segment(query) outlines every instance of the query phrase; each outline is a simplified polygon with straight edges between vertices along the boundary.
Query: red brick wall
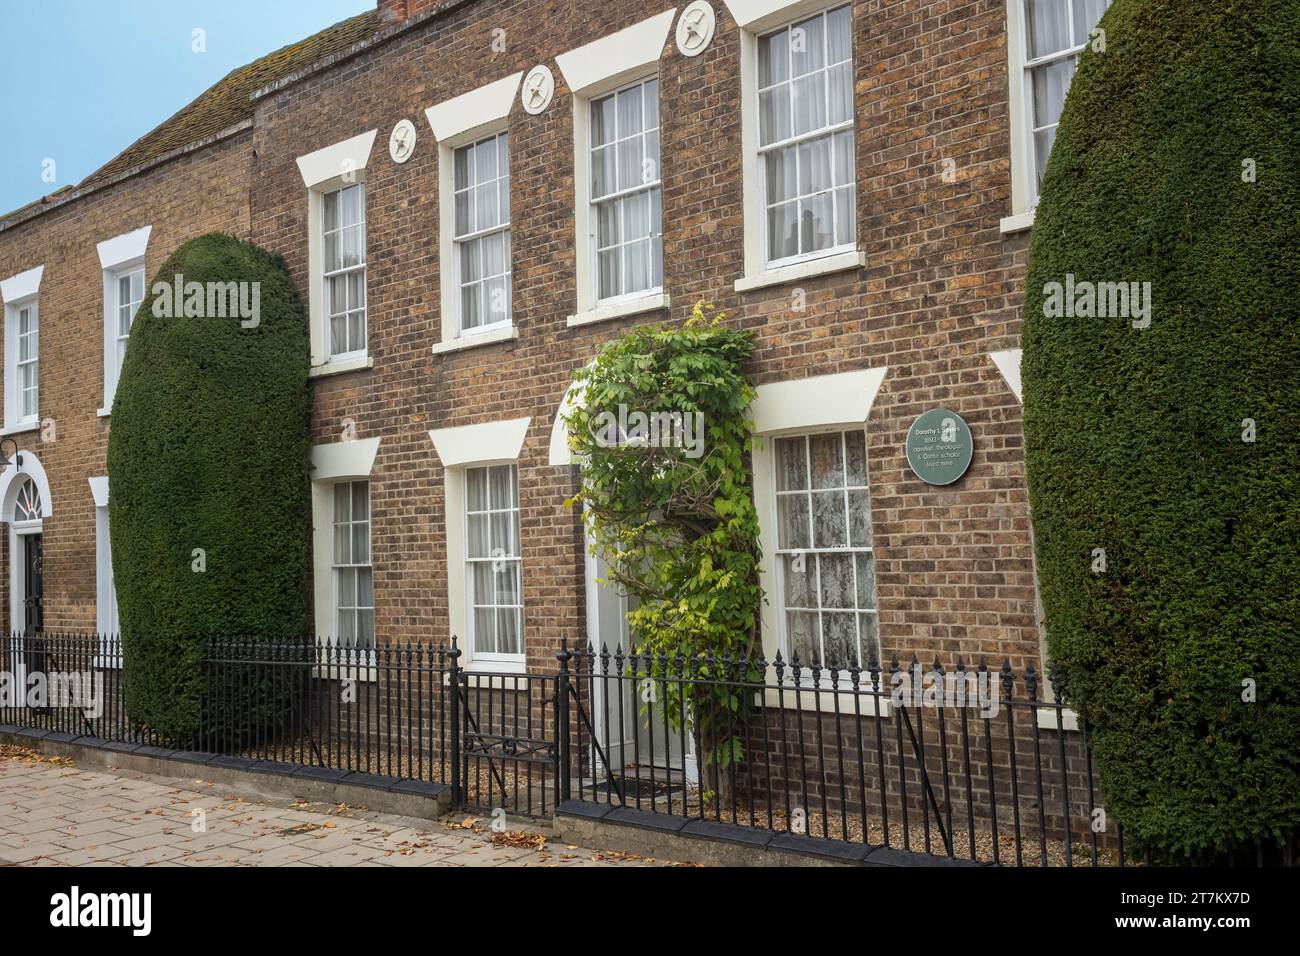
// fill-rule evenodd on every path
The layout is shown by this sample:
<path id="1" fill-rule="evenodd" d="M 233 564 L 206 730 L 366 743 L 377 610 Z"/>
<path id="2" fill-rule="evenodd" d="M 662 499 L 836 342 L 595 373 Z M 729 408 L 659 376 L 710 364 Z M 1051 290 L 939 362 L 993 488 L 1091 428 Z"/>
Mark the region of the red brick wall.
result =
<path id="1" fill-rule="evenodd" d="M 39 416 L 54 421 L 54 441 L 44 442 L 39 429 L 12 436 L 20 448 L 38 457 L 49 479 L 52 500 L 45 503 L 47 515 L 43 522 L 45 623 L 48 629 L 94 630 L 96 623 L 95 511 L 88 478 L 106 474 L 105 457 L 111 418 L 96 415 L 103 402 L 103 272 L 96 247 L 99 242 L 151 224 L 152 228 L 145 261 L 150 276 L 183 241 L 216 230 L 247 236 L 249 220 L 248 174 L 250 134 L 244 133 L 0 232 L 0 278 L 40 265 L 45 266 L 39 291 L 40 340 Z M 8 562 L 0 575 L 0 615 L 9 629 Z"/>
<path id="2" fill-rule="evenodd" d="M 859 237 L 867 268 L 806 281 L 807 309 L 794 312 L 789 286 L 738 295 L 732 288 L 742 269 L 738 31 L 721 2 L 713 45 L 697 59 L 681 57 L 669 39 L 661 68 L 665 284 L 679 320 L 697 299 L 711 300 L 757 337 L 752 373 L 758 382 L 889 365 L 867 427 L 884 651 L 1008 655 L 1017 669 L 1038 657 L 1019 406 L 986 353 L 1017 345 L 1025 240 L 1003 238 L 997 224 L 1011 210 L 1004 4 L 999 0 L 872 2 L 854 2 Z M 559 639 L 585 630 L 579 524 L 561 505 L 574 486 L 571 473 L 545 464 L 551 423 L 572 371 L 634 319 L 569 330 L 563 321 L 575 308 L 571 101 L 553 57 L 656 12 L 638 3 L 526 1 L 462 6 L 363 56 L 264 97 L 258 108 L 253 239 L 284 254 L 299 282 L 306 280 L 306 196 L 294 157 L 369 129 L 380 129 L 366 174 L 372 369 L 321 381 L 316 387 L 317 441 L 336 441 L 346 417 L 358 422 L 358 437 L 383 436 L 373 478 L 377 624 L 381 635 L 441 640 L 447 636 L 443 475 L 426 430 L 525 415 L 533 417 L 520 462 L 526 625 L 532 666 L 548 666 Z M 557 82 L 556 100 L 541 116 L 527 116 L 517 102 L 510 116 L 516 341 L 437 357 L 428 350 L 440 337 L 436 145 L 422 114 L 426 107 L 537 63 L 551 63 Z M 937 403 L 963 414 L 975 434 L 976 454 L 966 478 L 944 489 L 925 486 L 907 469 L 902 446 L 909 421 Z M 408 164 L 392 164 L 384 147 L 388 131 L 403 116 L 416 121 L 420 142 Z M 941 181 L 943 159 L 956 162 L 956 183 Z M 505 30 L 506 51 L 491 47 L 495 29 Z"/>
<path id="3" fill-rule="evenodd" d="M 35 450 L 52 479 L 55 514 L 46 522 L 46 617 L 51 627 L 94 626 L 94 511 L 86 478 L 101 473 L 108 422 L 94 416 L 102 400 L 102 290 L 95 243 L 151 222 L 150 269 L 186 238 L 220 227 L 283 254 L 300 286 L 306 282 L 306 195 L 295 157 L 378 127 L 367 176 L 371 369 L 316 381 L 315 441 L 335 441 L 350 417 L 360 438 L 383 437 L 372 479 L 377 624 L 381 637 L 443 641 L 448 632 L 443 472 L 427 435 L 428 429 L 529 415 L 532 419 L 520 460 L 525 616 L 531 666 L 549 668 L 558 642 L 585 630 L 580 524 L 561 504 L 574 488 L 573 472 L 546 465 L 551 423 L 572 371 L 634 319 L 568 330 L 563 320 L 575 310 L 572 105 L 554 56 L 657 12 L 641 4 L 586 0 L 486 0 L 460 5 L 360 55 L 261 98 L 251 142 L 247 133 L 0 233 L 0 276 L 43 263 L 41 415 L 57 420 L 58 441 Z M 761 382 L 889 365 L 867 426 L 883 651 L 1009 656 L 1018 670 L 1038 656 L 1019 406 L 986 353 L 1017 345 L 1025 240 L 999 234 L 1010 191 L 1005 15 L 1003 0 L 854 0 L 859 240 L 866 268 L 805 281 L 807 309 L 794 311 L 790 286 L 737 294 L 732 288 L 743 269 L 738 30 L 720 1 L 716 37 L 704 55 L 685 59 L 668 40 L 661 68 L 665 282 L 678 320 L 701 298 L 715 303 L 757 338 L 751 374 Z M 435 357 L 429 349 L 440 337 L 436 145 L 422 114 L 426 107 L 537 63 L 553 65 L 556 99 L 541 116 L 510 113 L 516 341 Z M 965 416 L 976 438 L 975 458 L 966 477 L 945 489 L 926 486 L 909 473 L 902 450 L 906 427 L 918 413 L 940 403 Z M 397 166 L 386 155 L 387 132 L 402 117 L 414 120 L 420 137 L 412 160 Z M 956 182 L 941 179 L 944 159 L 955 161 Z M 28 449 L 39 436 L 17 436 Z"/>

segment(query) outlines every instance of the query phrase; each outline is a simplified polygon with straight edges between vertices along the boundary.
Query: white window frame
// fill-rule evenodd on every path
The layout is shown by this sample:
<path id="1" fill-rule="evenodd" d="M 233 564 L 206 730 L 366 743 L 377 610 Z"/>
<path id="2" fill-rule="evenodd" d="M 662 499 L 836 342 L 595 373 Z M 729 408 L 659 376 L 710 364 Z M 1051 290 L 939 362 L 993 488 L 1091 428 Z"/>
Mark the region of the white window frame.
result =
<path id="1" fill-rule="evenodd" d="M 455 249 L 454 150 L 501 132 L 509 132 L 508 118 L 523 76 L 520 71 L 427 108 L 425 115 L 438 146 L 438 246 L 441 340 L 433 345 L 431 351 L 440 354 L 518 338 L 518 330 L 514 320 L 513 241 L 511 261 L 511 299 L 510 320 L 487 328 L 479 327 L 460 334 L 460 288 Z"/>
<path id="2" fill-rule="evenodd" d="M 1012 205 L 1011 214 L 1001 220 L 1001 231 L 1006 234 L 1022 231 L 1032 226 L 1038 200 L 1037 179 L 1037 165 L 1031 72 L 1033 68 L 1070 57 L 1077 57 L 1086 47 L 1089 40 L 1046 56 L 1031 58 L 1029 54 L 1029 28 L 1025 0 L 1007 0 L 1007 34 L 1011 152 Z M 1066 0 L 1068 24 L 1073 31 L 1073 0 Z"/>
<path id="3" fill-rule="evenodd" d="M 97 250 L 102 271 L 103 305 L 103 404 L 96 412 L 101 418 L 110 415 L 122 364 L 118 359 L 118 279 L 135 271 L 143 271 L 142 283 L 143 299 L 149 294 L 146 254 L 152 226 L 145 226 L 98 243 Z"/>
<path id="4" fill-rule="evenodd" d="M 117 668 L 121 666 L 120 654 L 111 655 L 112 639 L 120 634 L 117 599 L 111 553 L 111 539 L 109 519 L 109 482 L 107 477 L 90 477 L 89 482 L 95 507 L 96 551 L 96 628 L 101 640 L 97 666 Z"/>
<path id="5" fill-rule="evenodd" d="M 510 162 L 509 130 L 503 125 L 483 134 L 464 141 L 458 141 L 448 149 L 448 155 L 451 178 L 450 191 L 443 194 L 447 200 L 445 204 L 451 210 L 451 255 L 448 260 L 451 264 L 450 276 L 445 271 L 442 276 L 443 284 L 452 286 L 453 299 L 455 339 L 467 340 L 479 336 L 491 336 L 513 326 L 513 221 L 508 209 L 505 222 L 458 236 L 455 224 L 455 202 L 457 194 L 470 191 L 481 184 L 477 182 L 459 190 L 455 183 L 455 157 L 458 152 L 492 142 L 499 153 L 498 141 L 503 136 L 507 137 L 506 153 L 507 167 Z M 497 234 L 505 234 L 509 249 L 504 276 L 506 280 L 507 302 L 504 317 L 469 328 L 464 328 L 461 270 L 462 247 L 466 243 Z M 497 176 L 491 181 L 497 185 L 504 177 L 513 183 L 508 167 L 504 176 L 498 165 Z M 490 277 L 483 273 L 473 282 L 482 288 L 488 278 L 501 278 L 500 274 Z M 509 205 L 510 192 L 508 188 L 506 201 Z"/>
<path id="6" fill-rule="evenodd" d="M 310 375 L 314 377 L 373 367 L 371 348 L 372 339 L 370 318 L 374 304 L 367 284 L 365 296 L 366 306 L 366 348 L 334 356 L 329 353 L 329 325 L 324 264 L 324 227 L 323 196 L 353 184 L 363 184 L 363 200 L 365 195 L 366 169 L 377 132 L 377 128 L 296 158 L 306 191 L 307 211 L 308 291 L 311 361 Z M 363 201 L 361 217 L 363 224 L 368 221 Z"/>
<path id="7" fill-rule="evenodd" d="M 119 345 L 124 339 L 129 341 L 130 329 L 125 337 L 120 334 L 120 311 L 123 304 L 120 297 L 120 282 L 137 273 L 141 274 L 142 301 L 148 296 L 147 277 L 144 259 L 138 258 L 105 271 L 105 387 L 106 391 L 104 409 L 111 410 L 124 359 L 124 352 L 119 359 Z M 136 302 L 132 311 L 131 328 L 140 303 Z"/>
<path id="8" fill-rule="evenodd" d="M 861 220 L 858 209 L 859 184 L 857 174 L 856 92 L 850 121 L 763 147 L 759 139 L 759 39 L 809 18 L 848 5 L 853 18 L 852 4 L 843 0 L 801 0 L 782 4 L 771 0 L 727 0 L 727 6 L 740 27 L 741 137 L 744 208 L 744 274 L 735 284 L 736 291 L 742 292 L 862 267 L 866 257 L 860 246 Z M 774 261 L 767 259 L 766 176 L 762 153 L 808 138 L 833 135 L 832 130 L 854 129 L 854 227 L 853 242 Z M 852 54 L 849 63 L 857 64 Z"/>
<path id="9" fill-rule="evenodd" d="M 666 293 L 663 257 L 663 225 L 662 82 L 659 88 L 659 124 L 655 129 L 660 156 L 656 178 L 633 189 L 622 190 L 594 200 L 591 189 L 591 163 L 592 147 L 591 110 L 595 102 L 661 78 L 656 70 L 630 79 L 618 78 L 598 84 L 573 98 L 575 145 L 575 198 L 577 297 L 577 312 L 568 319 L 569 326 L 667 308 L 669 303 Z M 597 209 L 600 204 L 652 189 L 659 190 L 659 233 L 651 237 L 658 243 L 661 272 L 659 284 L 643 290 L 602 298 L 599 293 L 599 271 Z"/>
<path id="10" fill-rule="evenodd" d="M 666 263 L 659 288 L 600 301 L 590 183 L 590 121 L 592 101 L 651 79 L 660 79 L 660 135 L 663 121 L 663 87 L 658 64 L 665 50 L 673 51 L 669 35 L 677 10 L 672 8 L 556 56 L 556 62 L 572 94 L 574 141 L 576 311 L 566 319 L 569 327 L 665 309 L 670 305 L 666 289 Z M 663 152 L 661 134 L 660 145 L 661 234 L 663 229 L 662 210 Z"/>
<path id="11" fill-rule="evenodd" d="M 523 579 L 521 512 L 519 501 L 519 462 L 508 460 L 467 465 L 461 469 L 460 479 L 467 489 L 471 471 L 487 471 L 488 493 L 492 493 L 490 469 L 496 467 L 510 467 L 514 473 L 514 503 L 512 507 L 497 510 L 490 499 L 487 511 L 471 512 L 468 507 L 468 492 L 464 494 L 461 518 L 463 526 L 460 558 L 465 568 L 465 645 L 467 661 L 491 667 L 516 667 L 522 670 L 525 657 L 524 611 L 522 583 Z M 470 537 L 468 527 L 470 514 L 487 514 L 490 528 L 492 514 L 513 513 L 520 553 L 516 555 L 475 557 L 469 554 Z M 480 605 L 475 602 L 473 575 L 469 571 L 475 564 L 492 562 L 505 559 L 516 564 L 519 589 L 517 605 Z M 480 649 L 476 633 L 475 610 L 481 606 L 496 609 L 517 608 L 520 653 L 507 653 Z"/>
<path id="12" fill-rule="evenodd" d="M 322 267 L 321 292 L 324 304 L 324 328 L 326 364 L 339 364 L 365 358 L 368 354 L 369 336 L 369 307 L 367 240 L 366 195 L 364 177 L 359 176 L 352 182 L 340 182 L 318 192 L 322 211 L 321 245 Z M 332 338 L 332 322 L 335 312 L 329 289 L 331 279 L 357 274 L 361 275 L 363 304 L 360 309 L 350 307 L 343 310 L 344 324 L 350 324 L 351 314 L 358 311 L 362 312 L 364 347 L 340 352 L 334 350 Z M 325 252 L 330 234 L 341 235 L 347 229 L 359 229 L 360 235 L 359 253 L 361 260 L 358 265 L 346 266 L 331 271 L 325 268 Z M 359 191 L 358 221 L 327 230 L 324 226 L 324 206 L 329 196 L 337 196 L 336 204 L 341 215 L 343 193 L 349 190 Z"/>
<path id="13" fill-rule="evenodd" d="M 855 545 L 850 542 L 842 547 L 819 547 L 813 539 L 808 548 L 782 548 L 779 538 L 779 500 L 783 497 L 807 496 L 809 503 L 809 534 L 814 535 L 815 519 L 811 505 L 812 495 L 818 490 L 811 487 L 812 475 L 811 448 L 812 439 L 824 435 L 839 435 L 842 455 L 847 451 L 846 434 L 855 431 L 862 433 L 864 444 L 864 463 L 866 453 L 865 432 L 862 425 L 835 426 L 789 431 L 767 437 L 773 443 L 773 452 L 767 456 L 772 472 L 770 477 L 774 509 L 778 517 L 777 537 L 773 549 L 775 570 L 773 595 L 777 608 L 777 624 L 780 650 L 784 661 L 789 665 L 794 657 L 788 627 L 788 611 L 793 610 L 786 605 L 785 575 L 783 557 L 787 555 L 803 554 L 807 557 L 808 573 L 814 574 L 814 581 L 810 586 L 816 597 L 817 607 L 792 609 L 816 613 L 818 620 L 818 638 L 820 646 L 822 615 L 828 610 L 821 606 L 820 562 L 813 557 L 825 554 L 854 556 L 854 601 L 857 597 L 857 554 L 869 554 L 873 563 L 873 583 L 875 579 L 874 533 L 870 545 Z M 778 457 L 775 452 L 775 443 L 781 439 L 803 439 L 809 488 L 800 490 L 780 490 L 778 486 Z M 859 616 L 866 614 L 876 618 L 877 643 L 879 639 L 879 613 L 878 590 L 873 584 L 870 607 L 836 611 L 832 613 L 853 613 L 859 652 L 865 649 Z M 845 475 L 845 486 L 826 490 L 844 492 L 856 490 L 870 492 L 870 479 L 868 473 L 866 485 L 849 485 Z M 829 661 L 800 659 L 801 668 L 819 664 L 824 668 L 829 668 Z M 851 527 L 846 495 L 845 533 L 847 541 Z M 862 654 L 859 665 L 866 672 L 871 654 Z M 849 676 L 849 666 L 840 667 L 840 674 Z M 842 467 L 846 467 L 846 459 L 842 458 Z"/>
<path id="14" fill-rule="evenodd" d="M 377 642 L 377 635 L 374 631 L 373 544 L 373 517 L 372 498 L 369 478 L 343 478 L 331 483 L 331 492 L 336 506 L 331 521 L 331 580 L 332 638 L 337 641 L 341 631 L 340 614 L 345 611 L 357 616 L 361 610 L 369 610 L 371 614 L 373 639 Z M 354 588 L 353 605 L 346 608 L 340 607 L 341 589 L 339 583 L 340 571 L 354 571 L 366 567 L 371 573 L 371 600 L 369 606 L 360 604 L 359 588 Z M 367 551 L 367 560 L 363 563 L 356 562 L 354 553 L 348 564 L 339 564 L 337 560 L 337 537 L 342 526 L 346 525 L 350 549 L 355 540 L 352 536 L 353 528 L 360 524 L 366 525 Z M 363 522 L 355 519 L 351 513 L 352 497 L 355 493 L 355 485 L 366 484 L 367 513 Z M 342 486 L 349 488 L 349 515 L 346 521 L 340 522 L 337 513 L 337 493 Z M 368 652 L 374 648 L 366 648 Z"/>
<path id="15" fill-rule="evenodd" d="M 769 594 L 781 594 L 777 558 L 779 541 L 776 502 L 776 470 L 775 437 L 865 428 L 873 402 L 889 369 L 882 367 L 770 383 L 759 386 L 751 410 L 756 438 L 752 456 L 753 492 L 759 525 L 761 551 L 759 576 Z M 760 626 L 764 657 L 771 663 L 779 651 L 787 661 L 782 600 L 764 601 L 760 609 Z M 774 691 L 767 691 L 764 699 L 771 706 L 794 706 L 789 694 L 782 698 Z M 874 697 L 864 697 L 864 713 L 874 713 Z M 768 682 L 775 682 L 775 670 L 769 662 Z M 834 708 L 835 702 L 829 694 L 824 703 Z M 879 589 L 877 585 L 877 618 L 879 634 Z M 788 666 L 783 677 L 788 682 L 792 678 Z M 864 687 L 870 676 L 864 673 L 861 679 Z"/>
<path id="16" fill-rule="evenodd" d="M 460 638 L 464 667 L 487 673 L 514 674 L 524 673 L 528 648 L 527 633 L 527 615 L 521 611 L 521 654 L 513 655 L 480 652 L 474 647 L 469 594 L 466 472 L 469 468 L 496 465 L 516 465 L 516 506 L 522 509 L 524 471 L 519 466 L 522 448 L 531 419 L 521 418 L 430 430 L 429 435 L 443 468 L 447 567 L 449 637 Z M 523 552 L 525 528 L 521 519 L 519 527 L 520 551 L 520 603 L 526 608 Z"/>
<path id="17" fill-rule="evenodd" d="M 374 485 L 372 474 L 381 438 L 343 441 L 313 446 L 311 453 L 311 483 L 313 534 L 313 612 L 317 643 L 328 649 L 337 633 L 335 614 L 334 535 L 334 486 L 339 483 L 362 480 L 370 482 L 370 560 L 372 571 L 372 604 L 378 606 L 380 594 L 374 559 Z M 354 656 L 360 667 L 340 666 L 319 669 L 321 676 L 349 676 L 364 680 L 375 680 L 374 651 Z M 376 621 L 375 636 L 376 644 L 380 643 L 380 631 Z M 333 659 L 341 665 L 350 663 L 339 658 Z"/>
<path id="18" fill-rule="evenodd" d="M 39 426 L 40 392 L 39 382 L 40 368 L 39 352 L 40 320 L 38 296 L 33 295 L 5 304 L 5 431 L 31 430 Z M 23 366 L 36 365 L 36 411 L 30 415 L 23 412 L 24 397 L 20 373 Z M 21 324 L 26 314 L 30 331 L 25 335 L 30 338 L 34 336 L 36 345 L 34 356 L 24 361 L 21 357 L 22 339 Z"/>

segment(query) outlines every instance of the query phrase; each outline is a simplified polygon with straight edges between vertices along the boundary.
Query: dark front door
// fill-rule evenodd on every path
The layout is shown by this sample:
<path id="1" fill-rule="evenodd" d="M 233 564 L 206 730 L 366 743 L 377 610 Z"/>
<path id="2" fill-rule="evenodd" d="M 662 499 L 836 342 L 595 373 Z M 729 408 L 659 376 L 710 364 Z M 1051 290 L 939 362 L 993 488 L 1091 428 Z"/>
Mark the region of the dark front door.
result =
<path id="1" fill-rule="evenodd" d="M 24 615 L 23 628 L 25 634 L 32 635 L 40 633 L 43 629 L 43 543 L 41 534 L 18 535 L 22 544 L 24 567 L 24 579 L 23 602 Z"/>

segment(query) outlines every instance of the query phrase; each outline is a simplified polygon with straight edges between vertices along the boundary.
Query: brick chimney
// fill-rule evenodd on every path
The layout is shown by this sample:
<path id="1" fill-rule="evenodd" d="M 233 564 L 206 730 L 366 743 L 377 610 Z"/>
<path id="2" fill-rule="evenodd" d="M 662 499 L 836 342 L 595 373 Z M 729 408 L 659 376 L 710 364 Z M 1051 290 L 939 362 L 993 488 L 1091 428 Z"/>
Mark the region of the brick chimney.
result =
<path id="1" fill-rule="evenodd" d="M 438 0 L 377 0 L 377 4 L 381 26 L 388 26 L 405 21 L 429 11 L 437 4 Z"/>

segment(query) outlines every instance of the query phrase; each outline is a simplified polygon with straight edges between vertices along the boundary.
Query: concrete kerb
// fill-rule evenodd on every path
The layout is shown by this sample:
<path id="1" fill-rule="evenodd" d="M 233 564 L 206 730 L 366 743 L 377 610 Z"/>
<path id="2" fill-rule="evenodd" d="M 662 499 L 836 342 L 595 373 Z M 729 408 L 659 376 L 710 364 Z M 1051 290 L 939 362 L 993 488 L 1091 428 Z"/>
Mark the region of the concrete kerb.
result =
<path id="1" fill-rule="evenodd" d="M 355 783 L 345 774 L 300 775 L 280 773 L 270 763 L 145 747 L 110 747 L 72 740 L 52 739 L 42 732 L 16 732 L 0 729 L 0 743 L 25 747 L 50 756 L 68 757 L 83 769 L 117 769 L 172 778 L 195 779 L 234 786 L 258 796 L 360 806 L 373 811 L 429 820 L 436 820 L 451 810 L 451 789 L 438 783 L 400 781 L 359 774 Z"/>

